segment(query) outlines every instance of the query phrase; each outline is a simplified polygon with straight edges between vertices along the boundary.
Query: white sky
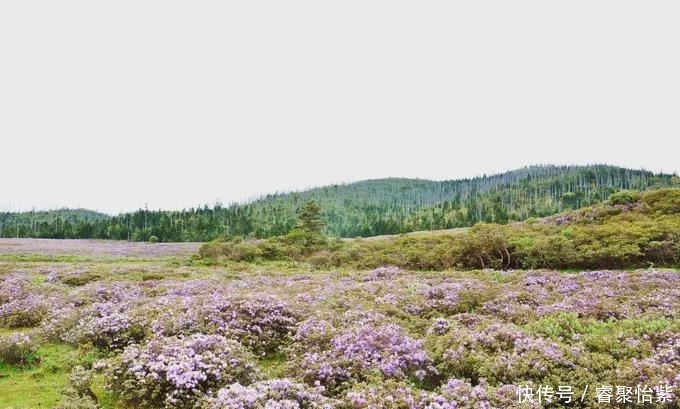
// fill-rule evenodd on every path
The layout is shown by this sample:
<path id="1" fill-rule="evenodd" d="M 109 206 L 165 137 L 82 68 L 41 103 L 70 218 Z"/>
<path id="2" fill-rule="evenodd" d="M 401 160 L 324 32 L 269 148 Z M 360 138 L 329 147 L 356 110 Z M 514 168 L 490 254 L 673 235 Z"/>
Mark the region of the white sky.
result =
<path id="1" fill-rule="evenodd" d="M 114 213 L 144 206 L 173 209 L 220 201 L 241 200 L 273 191 L 391 176 L 450 179 L 500 171 L 537 163 L 605 163 L 673 172 L 680 169 L 680 1 L 393 1 L 142 1 L 0 1 L 0 210 L 80 206 Z"/>

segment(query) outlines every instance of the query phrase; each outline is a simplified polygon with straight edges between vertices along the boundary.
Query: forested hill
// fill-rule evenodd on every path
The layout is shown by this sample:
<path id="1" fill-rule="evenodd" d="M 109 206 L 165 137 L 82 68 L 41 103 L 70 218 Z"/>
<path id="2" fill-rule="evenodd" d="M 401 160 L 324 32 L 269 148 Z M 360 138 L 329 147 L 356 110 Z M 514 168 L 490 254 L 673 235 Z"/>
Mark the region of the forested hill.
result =
<path id="1" fill-rule="evenodd" d="M 297 207 L 309 200 L 314 200 L 322 207 L 329 235 L 345 237 L 367 236 L 471 226 L 479 221 L 502 223 L 550 215 L 566 209 L 576 209 L 606 200 L 611 193 L 621 190 L 643 190 L 680 185 L 679 176 L 603 165 L 579 166 L 545 166 L 534 166 L 495 175 L 447 181 L 389 178 L 316 188 L 302 192 L 267 195 L 248 204 L 206 206 L 182 211 L 139 211 L 111 217 L 69 218 L 62 212 L 8 213 L 0 214 L 0 237 L 93 238 L 147 240 L 154 236 L 162 241 L 206 241 L 222 236 L 270 237 L 287 233 L 295 226 Z"/>
<path id="2" fill-rule="evenodd" d="M 112 216 L 102 213 L 85 209 L 57 209 L 59 210 L 19 212 L 0 212 L 0 237 L 48 237 L 52 237 L 52 233 L 57 235 L 54 237 L 60 237 L 57 232 L 66 231 L 72 232 L 75 236 L 79 236 L 87 232 L 81 232 L 78 229 L 93 223 L 104 223 Z M 43 234 L 49 231 L 49 235 Z"/>

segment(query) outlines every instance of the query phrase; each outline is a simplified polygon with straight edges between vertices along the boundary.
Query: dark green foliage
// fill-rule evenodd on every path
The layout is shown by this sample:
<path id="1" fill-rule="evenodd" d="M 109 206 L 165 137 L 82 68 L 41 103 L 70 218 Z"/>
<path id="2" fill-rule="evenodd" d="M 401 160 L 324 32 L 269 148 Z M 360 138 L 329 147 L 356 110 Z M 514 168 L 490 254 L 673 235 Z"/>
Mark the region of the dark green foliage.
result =
<path id="1" fill-rule="evenodd" d="M 680 266 L 680 212 L 669 213 L 680 204 L 680 189 L 665 189 L 640 194 L 636 202 L 629 202 L 623 207 L 619 204 L 602 204 L 542 219 L 504 225 L 479 223 L 465 232 L 394 236 L 378 239 L 339 240 L 315 243 L 314 247 L 306 247 L 289 236 L 247 242 L 250 248 L 248 260 L 289 260 L 306 261 L 317 267 L 348 266 L 362 268 L 371 268 L 383 265 L 394 265 L 410 269 L 425 270 L 439 270 L 451 268 L 483 269 L 536 268 L 608 268 L 645 267 L 652 263 L 657 265 Z M 202 246 L 198 257 L 214 260 L 224 259 L 245 260 L 231 243 L 212 242 Z"/>
<path id="2" fill-rule="evenodd" d="M 161 280 L 165 278 L 166 277 L 162 274 L 156 273 L 144 273 L 142 276 L 142 281 L 150 281 Z"/>
<path id="3" fill-rule="evenodd" d="M 61 279 L 62 282 L 70 286 L 82 286 L 92 282 L 100 280 L 102 276 L 96 273 L 84 273 L 82 274 L 71 275 Z"/>
<path id="4" fill-rule="evenodd" d="M 52 212 L 0 213 L 0 237 L 79 238 L 93 238 L 144 241 L 154 241 L 153 236 L 162 242 L 183 241 L 203 241 L 240 236 L 251 238 L 264 238 L 286 235 L 298 226 L 298 216 L 311 200 L 323 210 L 323 216 L 307 220 L 309 229 L 318 230 L 325 224 L 325 233 L 334 237 L 363 237 L 419 231 L 468 227 L 480 222 L 503 224 L 535 217 L 543 217 L 569 209 L 578 209 L 605 201 L 611 195 L 622 190 L 642 191 L 665 187 L 680 186 L 678 176 L 602 165 L 584 166 L 533 166 L 497 175 L 447 181 L 389 178 L 315 188 L 304 192 L 272 194 L 246 204 L 205 206 L 179 211 L 151 211 L 144 209 L 111 217 L 92 212 L 67 210 Z M 631 199 L 627 194 L 620 194 L 612 200 L 623 203 Z M 678 213 L 677 207 L 661 210 L 667 214 Z"/>
<path id="5" fill-rule="evenodd" d="M 34 211 L 18 213 L 5 212 L 0 214 L 0 237 L 21 237 L 54 238 L 60 239 L 67 238 L 97 238 L 97 227 L 108 222 L 111 216 L 101 213 L 84 209 L 62 209 L 49 211 Z"/>
<path id="6" fill-rule="evenodd" d="M 308 233 L 317 234 L 322 232 L 326 222 L 323 220 L 321 208 L 317 205 L 315 201 L 311 200 L 303 205 L 299 210 L 298 215 L 298 224 L 297 229 L 301 230 Z"/>

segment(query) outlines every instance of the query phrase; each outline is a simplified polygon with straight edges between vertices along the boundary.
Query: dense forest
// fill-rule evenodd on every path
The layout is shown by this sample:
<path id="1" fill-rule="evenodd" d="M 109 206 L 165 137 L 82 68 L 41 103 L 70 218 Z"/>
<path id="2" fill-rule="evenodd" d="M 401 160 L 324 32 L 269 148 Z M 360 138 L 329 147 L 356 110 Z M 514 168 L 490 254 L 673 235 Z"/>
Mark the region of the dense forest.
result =
<path id="1" fill-rule="evenodd" d="M 112 216 L 84 210 L 65 210 L 41 212 L 0 213 L 0 237 L 77 238 L 93 238 L 127 240 L 192 241 L 206 241 L 221 237 L 243 237 L 262 238 L 284 235 L 295 227 L 299 206 L 313 199 L 322 209 L 328 235 L 339 237 L 364 237 L 424 230 L 435 230 L 471 226 L 478 222 L 502 223 L 546 216 L 570 209 L 577 209 L 605 201 L 612 193 L 622 190 L 643 190 L 680 186 L 680 178 L 676 175 L 655 173 L 604 165 L 574 166 L 533 166 L 495 175 L 448 181 L 389 178 L 315 188 L 302 192 L 270 194 L 246 204 L 203 206 L 182 211 L 144 210 Z"/>

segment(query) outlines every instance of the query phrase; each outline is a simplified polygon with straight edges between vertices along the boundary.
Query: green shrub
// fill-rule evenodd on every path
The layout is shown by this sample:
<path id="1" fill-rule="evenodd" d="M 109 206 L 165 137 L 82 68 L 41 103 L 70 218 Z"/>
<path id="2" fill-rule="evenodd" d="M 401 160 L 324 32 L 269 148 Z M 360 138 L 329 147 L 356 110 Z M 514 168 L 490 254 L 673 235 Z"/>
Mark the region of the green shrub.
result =
<path id="1" fill-rule="evenodd" d="M 466 232 L 457 234 L 438 234 L 404 235 L 378 239 L 330 240 L 319 233 L 297 229 L 284 236 L 256 241 L 231 240 L 206 243 L 199 249 L 199 257 L 211 260 L 225 259 L 238 261 L 279 260 L 307 262 L 318 268 L 340 267 L 369 268 L 391 265 L 414 270 L 540 268 L 599 268 L 646 267 L 650 264 L 669 266 L 680 266 L 680 189 L 667 189 L 641 194 L 623 191 L 612 195 L 609 203 L 570 212 L 538 221 L 502 225 L 479 223 Z M 646 206 L 620 207 L 611 204 L 627 204 L 642 201 Z"/>
<path id="2" fill-rule="evenodd" d="M 100 280 L 102 276 L 96 273 L 85 273 L 81 274 L 70 275 L 61 279 L 64 284 L 71 286 L 82 286 L 92 282 Z"/>
<path id="3" fill-rule="evenodd" d="M 148 281 L 161 280 L 165 278 L 166 277 L 162 274 L 156 273 L 146 273 L 142 275 L 142 281 Z"/>
<path id="4" fill-rule="evenodd" d="M 680 189 L 663 189 L 661 190 L 652 191 L 645 193 L 642 197 L 642 201 L 648 206 L 651 211 L 664 214 L 677 216 L 680 212 Z"/>
<path id="5" fill-rule="evenodd" d="M 608 202 L 613 205 L 624 205 L 638 202 L 641 196 L 639 192 L 636 192 L 624 190 L 610 195 Z"/>

